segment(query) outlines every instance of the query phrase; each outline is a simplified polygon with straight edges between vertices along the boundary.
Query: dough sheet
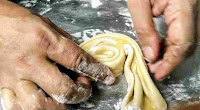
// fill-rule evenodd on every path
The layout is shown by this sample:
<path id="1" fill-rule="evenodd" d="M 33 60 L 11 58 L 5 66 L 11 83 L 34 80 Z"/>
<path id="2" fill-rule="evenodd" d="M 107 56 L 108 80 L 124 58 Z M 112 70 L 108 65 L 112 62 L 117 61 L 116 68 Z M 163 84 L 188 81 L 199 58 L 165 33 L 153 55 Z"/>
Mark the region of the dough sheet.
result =
<path id="1" fill-rule="evenodd" d="M 140 48 L 136 42 L 131 38 L 125 35 L 116 33 L 103 33 L 105 34 L 101 34 L 97 35 L 90 39 L 84 42 L 80 45 L 83 49 L 95 58 L 110 68 L 116 77 L 124 73 L 125 75 L 128 87 L 127 89 L 127 93 L 122 102 L 121 109 L 124 110 L 165 110 L 167 109 L 167 105 L 164 99 L 155 85 L 152 80 L 150 76 Z"/>

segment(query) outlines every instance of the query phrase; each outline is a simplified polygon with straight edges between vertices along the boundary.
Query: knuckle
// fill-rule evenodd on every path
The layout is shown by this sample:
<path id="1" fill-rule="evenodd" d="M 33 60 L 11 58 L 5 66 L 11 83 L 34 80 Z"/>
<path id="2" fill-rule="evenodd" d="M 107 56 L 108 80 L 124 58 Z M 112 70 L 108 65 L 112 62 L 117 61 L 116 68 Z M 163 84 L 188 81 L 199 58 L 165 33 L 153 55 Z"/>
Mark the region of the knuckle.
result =
<path id="1" fill-rule="evenodd" d="M 61 58 L 68 61 L 68 65 L 67 66 L 71 68 L 75 68 L 79 63 L 79 60 L 81 60 L 83 56 L 82 52 L 77 46 L 68 44 L 66 45 L 64 45 L 69 47 L 65 48 L 65 46 L 64 48 L 61 53 Z"/>
<path id="2" fill-rule="evenodd" d="M 66 103 L 69 104 L 67 103 L 71 103 L 75 100 L 73 99 L 77 97 L 75 96 L 74 95 L 75 90 L 72 88 L 67 87 L 68 89 L 58 95 L 52 95 L 53 98 L 58 102 L 62 104 Z"/>
<path id="3" fill-rule="evenodd" d="M 52 95 L 53 98 L 58 102 L 62 104 L 75 104 L 83 101 L 89 97 L 90 95 L 90 89 L 89 89 L 81 84 L 79 83 L 75 84 L 73 84 L 65 89 L 65 92 L 63 92 L 59 95 Z"/>
<path id="4" fill-rule="evenodd" d="M 142 25 L 135 27 L 137 36 L 140 38 L 141 37 L 154 37 L 156 34 L 156 32 L 153 26 L 146 24 L 148 25 Z"/>
<path id="5" fill-rule="evenodd" d="M 23 64 L 27 62 L 28 58 L 29 57 L 25 54 L 20 54 L 22 55 L 16 56 L 16 61 L 19 63 L 23 63 Z"/>
<path id="6" fill-rule="evenodd" d="M 104 65 L 100 63 L 88 63 L 84 61 L 81 61 L 77 69 L 79 69 L 74 71 L 82 73 L 88 74 L 87 75 L 95 80 L 104 81 L 104 79 L 108 76 L 110 72 L 109 68 L 108 68 Z"/>
<path id="7" fill-rule="evenodd" d="M 152 11 L 154 15 L 154 16 L 158 16 L 162 13 L 163 9 L 162 6 L 154 6 L 152 10 Z"/>
<path id="8" fill-rule="evenodd" d="M 74 59 L 73 64 L 72 62 L 72 67 L 75 68 L 79 67 L 80 64 L 81 66 L 81 61 L 82 61 L 87 58 L 84 57 L 84 54 L 81 52 L 75 56 Z"/>
<path id="9" fill-rule="evenodd" d="M 85 100 L 90 97 L 91 93 L 91 89 L 88 88 L 88 86 L 81 83 L 76 83 L 76 86 L 71 87 L 73 88 L 71 92 L 71 94 L 68 94 L 68 98 L 69 102 L 67 103 L 76 104 L 74 103 L 79 103 Z"/>
<path id="10" fill-rule="evenodd" d="M 31 78 L 33 76 L 31 75 L 35 75 L 32 73 L 36 73 L 37 72 L 37 68 L 35 67 L 33 62 L 35 62 L 33 58 L 31 58 L 31 56 L 23 54 L 18 56 L 17 56 L 15 60 L 16 67 L 19 69 L 15 70 L 17 71 L 15 72 L 19 74 L 16 74 L 18 78 L 22 78 L 27 77 Z"/>
<path id="11" fill-rule="evenodd" d="M 50 37 L 47 33 L 48 32 L 46 32 L 40 28 L 35 31 L 35 36 L 34 34 L 35 38 L 35 43 L 34 43 L 38 48 L 36 49 L 40 48 L 46 50 L 54 50 L 56 47 L 56 42 L 55 44 L 56 40 Z"/>
<path id="12" fill-rule="evenodd" d="M 87 62 L 83 61 L 82 60 L 79 64 L 78 68 L 76 68 L 82 72 L 86 73 L 88 70 L 88 68 L 89 64 Z"/>
<path id="13" fill-rule="evenodd" d="M 39 47 L 40 47 L 46 50 L 47 50 L 50 44 L 50 40 L 48 36 L 46 35 L 48 34 L 42 33 L 40 35 L 39 33 L 39 37 L 38 35 L 39 39 L 38 43 Z"/>
<path id="14" fill-rule="evenodd" d="M 16 61 L 19 66 L 24 66 L 22 67 L 27 66 L 28 67 L 33 66 L 31 62 L 32 59 L 30 55 L 24 54 L 19 54 L 21 55 L 17 55 L 15 59 Z"/>

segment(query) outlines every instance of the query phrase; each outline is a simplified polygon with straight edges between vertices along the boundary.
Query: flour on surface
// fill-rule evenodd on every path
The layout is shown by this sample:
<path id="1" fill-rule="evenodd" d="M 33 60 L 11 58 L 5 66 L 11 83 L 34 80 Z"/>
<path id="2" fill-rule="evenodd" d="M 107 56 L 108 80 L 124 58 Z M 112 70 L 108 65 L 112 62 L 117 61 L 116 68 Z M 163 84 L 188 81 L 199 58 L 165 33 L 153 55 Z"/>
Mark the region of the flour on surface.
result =
<path id="1" fill-rule="evenodd" d="M 88 29 L 81 32 L 77 32 L 72 34 L 71 35 L 77 39 L 78 39 L 79 42 L 81 42 L 85 41 L 94 36 L 101 33 L 113 33 L 109 30 L 105 30 L 97 29 Z"/>
<path id="2" fill-rule="evenodd" d="M 52 95 L 53 98 L 58 102 L 63 104 L 67 102 L 69 102 L 65 96 L 66 95 Z M 73 98 L 74 98 L 74 97 L 73 96 Z"/>
<path id="3" fill-rule="evenodd" d="M 40 12 L 39 14 L 42 15 L 50 11 L 52 8 L 48 7 L 50 8 L 46 8 L 45 10 Z"/>
<path id="4" fill-rule="evenodd" d="M 4 104 L 3 100 L 1 96 L 1 93 L 0 95 L 1 99 L 0 102 L 1 104 L 0 109 L 1 110 L 1 109 L 6 110 Z"/>
<path id="5" fill-rule="evenodd" d="M 96 8 L 100 6 L 101 5 L 103 4 L 99 1 L 101 0 L 91 0 L 91 4 L 92 8 Z"/>
<path id="6" fill-rule="evenodd" d="M 120 100 L 115 104 L 114 105 L 114 109 L 117 110 L 121 110 L 122 99 L 118 99 Z"/>
<path id="7" fill-rule="evenodd" d="M 81 103 L 80 102 L 80 107 L 87 108 L 94 108 L 95 107 L 94 103 L 93 103 L 86 101 Z"/>
<path id="8" fill-rule="evenodd" d="M 37 0 L 23 0 L 25 1 L 20 1 L 19 4 L 23 6 L 29 8 L 27 7 L 31 7 L 35 6 L 35 4 L 39 1 Z"/>
<path id="9" fill-rule="evenodd" d="M 173 106 L 177 106 L 177 104 L 181 103 L 185 103 L 185 102 L 189 105 L 197 103 L 199 103 L 200 95 L 199 97 L 200 93 L 199 95 L 200 87 L 200 66 L 199 66 L 196 72 L 196 73 L 193 74 L 189 77 L 183 78 L 185 79 L 178 81 L 180 82 L 170 84 L 168 85 L 162 85 L 166 87 L 165 88 L 162 92 L 167 102 L 173 107 Z"/>

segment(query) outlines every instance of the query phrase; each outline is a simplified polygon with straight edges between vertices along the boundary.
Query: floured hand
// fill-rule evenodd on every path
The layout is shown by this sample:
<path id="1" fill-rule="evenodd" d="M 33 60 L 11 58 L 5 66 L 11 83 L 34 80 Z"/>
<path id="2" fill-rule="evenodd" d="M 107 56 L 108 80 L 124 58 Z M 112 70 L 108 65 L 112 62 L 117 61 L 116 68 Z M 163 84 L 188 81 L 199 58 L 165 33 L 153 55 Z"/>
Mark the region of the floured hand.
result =
<path id="1" fill-rule="evenodd" d="M 91 94 L 91 87 L 88 78 L 84 77 L 79 77 L 75 82 L 71 79 L 65 74 L 60 72 L 55 63 L 58 63 L 65 67 L 97 80 L 107 85 L 111 84 L 116 80 L 109 68 L 100 63 L 88 54 L 82 49 L 78 46 L 78 42 L 72 39 L 70 35 L 64 31 L 53 24 L 50 20 L 39 15 L 34 14 L 28 10 L 17 5 L 11 2 L 2 0 L 0 3 L 0 77 L 0 86 L 2 94 L 2 98 L 7 109 L 23 109 L 27 110 L 44 109 L 66 109 L 66 106 L 63 104 L 73 104 L 78 103 L 87 99 Z M 50 97 L 47 98 L 43 92 L 44 90 Z"/>

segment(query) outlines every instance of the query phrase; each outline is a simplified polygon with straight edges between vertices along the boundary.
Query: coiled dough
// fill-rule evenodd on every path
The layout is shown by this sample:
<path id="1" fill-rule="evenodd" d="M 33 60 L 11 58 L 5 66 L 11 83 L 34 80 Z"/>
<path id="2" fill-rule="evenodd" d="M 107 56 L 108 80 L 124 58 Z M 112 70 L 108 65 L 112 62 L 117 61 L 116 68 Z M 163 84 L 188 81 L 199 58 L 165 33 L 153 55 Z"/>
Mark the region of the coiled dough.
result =
<path id="1" fill-rule="evenodd" d="M 159 91 L 154 84 L 148 72 L 146 64 L 139 46 L 138 45 L 134 40 L 127 36 L 122 34 L 114 33 L 108 33 L 104 34 L 100 34 L 84 42 L 80 45 L 84 50 L 101 62 L 110 68 L 116 77 L 123 73 L 124 72 L 128 86 L 127 93 L 123 100 L 121 107 L 122 110 L 163 110 L 167 109 L 167 105 L 165 101 L 161 95 Z"/>

